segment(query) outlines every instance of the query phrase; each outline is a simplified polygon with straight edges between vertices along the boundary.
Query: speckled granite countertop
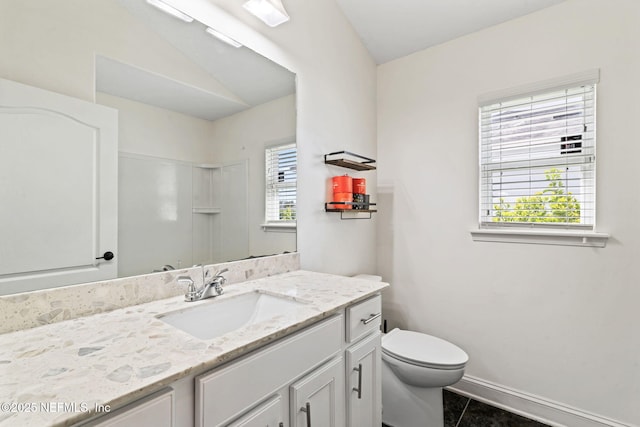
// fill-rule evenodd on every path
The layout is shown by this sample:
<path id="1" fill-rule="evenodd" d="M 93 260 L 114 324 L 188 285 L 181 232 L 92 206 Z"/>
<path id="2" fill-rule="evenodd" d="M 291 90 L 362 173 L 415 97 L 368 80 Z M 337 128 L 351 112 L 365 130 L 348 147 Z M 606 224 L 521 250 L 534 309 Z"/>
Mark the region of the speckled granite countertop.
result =
<path id="1" fill-rule="evenodd" d="M 299 270 L 270 277 L 227 286 L 223 296 L 201 302 L 187 303 L 180 296 L 20 331 L 0 335 L 0 426 L 67 426 L 91 417 L 96 405 L 109 405 L 114 408 L 136 399 L 188 375 L 203 372 L 221 363 L 275 340 L 333 314 L 353 302 L 367 297 L 386 287 L 385 283 Z M 157 315 L 201 304 L 211 303 L 255 290 L 276 295 L 283 295 L 304 303 L 301 307 L 267 321 L 249 326 L 210 340 L 200 340 L 159 320 Z M 45 410 L 51 402 L 60 411 Z"/>

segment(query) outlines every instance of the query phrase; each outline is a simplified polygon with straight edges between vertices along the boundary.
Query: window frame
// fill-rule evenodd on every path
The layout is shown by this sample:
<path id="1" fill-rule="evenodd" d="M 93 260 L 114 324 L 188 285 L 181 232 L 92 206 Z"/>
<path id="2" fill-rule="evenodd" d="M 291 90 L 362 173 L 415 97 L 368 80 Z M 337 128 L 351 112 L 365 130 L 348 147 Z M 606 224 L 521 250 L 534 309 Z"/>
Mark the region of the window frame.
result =
<path id="1" fill-rule="evenodd" d="M 485 94 L 478 97 L 478 157 L 479 161 L 478 180 L 478 229 L 470 231 L 474 241 L 507 242 L 580 246 L 605 247 L 609 234 L 596 232 L 595 216 L 596 212 L 595 193 L 593 198 L 593 224 L 549 223 L 517 222 L 489 222 L 484 220 L 483 210 L 486 210 L 486 202 L 483 198 L 483 183 L 482 112 L 482 107 L 488 105 L 525 97 L 532 96 L 583 85 L 597 85 L 599 81 L 599 69 L 595 69 L 544 81 Z M 595 163 L 593 169 L 593 188 L 595 192 Z M 593 146 L 595 162 L 595 141 Z M 594 121 L 596 115 L 594 110 Z"/>
<path id="2" fill-rule="evenodd" d="M 265 203 L 264 204 L 264 221 L 261 225 L 264 231 L 278 231 L 285 232 L 290 231 L 295 232 L 297 225 L 297 150 L 296 140 L 288 140 L 265 145 L 264 152 L 265 169 L 264 174 L 265 183 L 264 190 Z M 275 174 L 281 171 L 274 171 L 273 176 L 270 175 L 270 166 L 273 162 L 273 152 L 283 151 L 292 149 L 295 151 L 295 158 L 294 162 L 295 168 L 295 181 L 283 183 L 283 185 L 273 184 L 277 179 Z M 294 200 L 294 220 L 289 220 L 275 219 L 269 215 L 271 210 L 270 206 L 274 203 L 279 203 L 279 201 L 273 197 L 274 193 L 278 195 L 278 189 L 288 189 L 290 192 L 292 187 L 294 190 L 293 194 Z"/>

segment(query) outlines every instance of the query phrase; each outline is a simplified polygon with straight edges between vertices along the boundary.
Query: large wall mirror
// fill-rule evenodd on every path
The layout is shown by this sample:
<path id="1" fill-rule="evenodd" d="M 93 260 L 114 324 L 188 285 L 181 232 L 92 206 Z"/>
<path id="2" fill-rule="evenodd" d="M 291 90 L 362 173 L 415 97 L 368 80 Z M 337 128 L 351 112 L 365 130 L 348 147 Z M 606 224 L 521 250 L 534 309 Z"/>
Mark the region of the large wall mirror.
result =
<path id="1" fill-rule="evenodd" d="M 0 268 L 0 295 L 103 279 L 130 276 L 296 250 L 295 215 L 296 143 L 295 74 L 243 46 L 234 47 L 212 36 L 202 23 L 176 18 L 141 0 L 23 0 L 0 3 L 0 55 L 7 60 L 0 63 L 0 123 L 5 130 L 0 133 L 5 173 L 0 173 L 0 192 L 3 196 L 0 254 L 11 254 L 16 263 Z M 32 89 L 65 95 L 72 111 L 84 110 L 82 105 L 117 112 L 115 168 L 112 175 L 117 181 L 108 192 L 117 199 L 117 206 L 101 206 L 102 196 L 94 194 L 105 179 L 102 150 L 107 142 L 104 133 L 84 118 L 85 110 L 77 116 L 56 111 L 55 100 L 37 104 L 47 97 Z M 116 239 L 101 235 L 94 225 L 105 221 L 110 207 L 117 219 Z M 265 218 L 270 175 L 275 179 L 270 190 L 283 217 Z M 113 267 L 107 276 L 74 275 L 67 272 L 96 270 L 105 265 Z M 31 203 L 9 210 L 6 199 L 18 203 L 26 192 Z M 88 146 L 73 143 L 72 133 L 83 139 L 86 133 L 93 142 Z M 47 213 L 40 208 L 44 199 L 50 206 L 47 222 L 39 220 Z M 114 260 L 98 259 L 108 251 L 115 253 Z M 79 192 L 90 202 L 72 202 Z M 75 246 L 82 252 L 79 256 L 67 256 Z M 116 248 L 105 247 L 107 241 L 115 242 Z"/>

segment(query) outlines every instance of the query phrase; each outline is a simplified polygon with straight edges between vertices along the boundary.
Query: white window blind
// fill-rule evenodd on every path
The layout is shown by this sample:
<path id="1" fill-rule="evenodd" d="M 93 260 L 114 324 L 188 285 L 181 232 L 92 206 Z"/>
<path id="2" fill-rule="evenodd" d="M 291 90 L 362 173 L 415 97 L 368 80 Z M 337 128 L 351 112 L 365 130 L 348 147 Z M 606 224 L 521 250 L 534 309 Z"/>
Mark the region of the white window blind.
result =
<path id="1" fill-rule="evenodd" d="M 502 100 L 491 101 L 479 107 L 480 139 L 480 226 L 509 226 L 583 228 L 593 229 L 595 224 L 595 115 L 596 83 L 581 83 L 518 97 L 511 96 Z"/>
<path id="2" fill-rule="evenodd" d="M 265 221 L 269 224 L 279 223 L 284 224 L 289 223 L 294 224 L 296 220 L 297 176 L 297 152 L 295 143 L 285 144 L 266 148 L 265 152 L 266 166 Z"/>

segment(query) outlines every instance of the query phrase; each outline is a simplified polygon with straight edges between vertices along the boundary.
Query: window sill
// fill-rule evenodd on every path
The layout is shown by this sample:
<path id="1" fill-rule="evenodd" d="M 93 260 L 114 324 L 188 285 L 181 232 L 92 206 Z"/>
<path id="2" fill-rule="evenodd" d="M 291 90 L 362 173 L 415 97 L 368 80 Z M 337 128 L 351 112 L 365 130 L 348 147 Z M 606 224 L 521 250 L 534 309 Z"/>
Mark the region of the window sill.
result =
<path id="1" fill-rule="evenodd" d="M 291 223 L 291 222 L 281 223 L 264 223 L 260 225 L 265 232 L 296 232 L 297 224 L 296 222 Z"/>
<path id="2" fill-rule="evenodd" d="M 470 231 L 473 241 L 513 243 L 556 245 L 590 247 L 604 248 L 609 238 L 609 234 L 590 231 L 563 230 L 519 229 L 488 229 L 484 228 Z"/>

